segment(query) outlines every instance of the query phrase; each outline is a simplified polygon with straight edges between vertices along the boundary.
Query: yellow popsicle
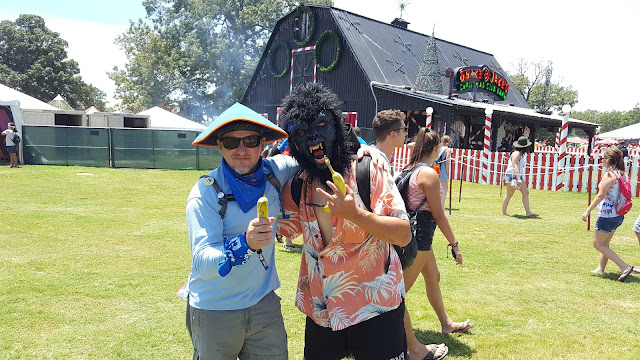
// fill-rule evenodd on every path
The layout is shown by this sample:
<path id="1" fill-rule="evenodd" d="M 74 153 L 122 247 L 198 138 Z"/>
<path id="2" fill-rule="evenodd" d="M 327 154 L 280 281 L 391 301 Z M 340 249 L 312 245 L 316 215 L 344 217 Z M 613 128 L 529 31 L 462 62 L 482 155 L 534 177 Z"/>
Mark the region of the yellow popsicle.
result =
<path id="1" fill-rule="evenodd" d="M 325 157 L 325 162 L 327 165 L 332 175 L 332 181 L 340 191 L 344 194 L 346 193 L 346 188 L 345 181 L 342 175 L 334 170 L 332 167 L 329 159 Z M 323 208 L 325 212 L 331 212 L 327 204 Z M 335 194 L 334 197 L 338 197 Z"/>

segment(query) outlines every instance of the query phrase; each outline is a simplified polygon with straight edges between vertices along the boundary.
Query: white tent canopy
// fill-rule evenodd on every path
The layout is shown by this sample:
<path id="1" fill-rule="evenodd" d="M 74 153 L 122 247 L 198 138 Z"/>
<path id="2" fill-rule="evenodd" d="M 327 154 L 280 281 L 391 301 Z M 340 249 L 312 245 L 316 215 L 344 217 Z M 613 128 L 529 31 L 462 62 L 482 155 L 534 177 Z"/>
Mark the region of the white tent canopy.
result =
<path id="1" fill-rule="evenodd" d="M 59 109 L 42 101 L 6 86 L 0 83 L 0 101 L 18 101 L 21 109 L 49 110 L 59 110 Z"/>
<path id="2" fill-rule="evenodd" d="M 137 114 L 140 115 L 149 115 L 149 128 L 189 130 L 201 131 L 207 128 L 206 126 L 187 119 L 158 107 L 154 107 Z"/>
<path id="3" fill-rule="evenodd" d="M 627 139 L 640 139 L 640 123 L 635 124 L 624 127 L 604 133 L 600 134 L 600 138 L 604 138 Z"/>

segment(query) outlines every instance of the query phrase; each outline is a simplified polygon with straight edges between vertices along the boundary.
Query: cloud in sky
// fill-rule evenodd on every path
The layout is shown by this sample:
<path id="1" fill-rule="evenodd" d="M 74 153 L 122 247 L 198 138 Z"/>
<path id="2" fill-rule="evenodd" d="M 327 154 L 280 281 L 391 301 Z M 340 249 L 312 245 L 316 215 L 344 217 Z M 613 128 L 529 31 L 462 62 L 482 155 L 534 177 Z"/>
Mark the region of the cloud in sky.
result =
<path id="1" fill-rule="evenodd" d="M 115 90 L 115 84 L 108 78 L 107 73 L 113 71 L 114 65 L 123 68 L 127 60 L 125 54 L 114 42 L 115 38 L 125 32 L 127 27 L 116 26 L 81 20 L 69 20 L 57 18 L 47 18 L 46 22 L 48 27 L 52 30 L 60 33 L 61 37 L 69 43 L 67 50 L 68 57 L 75 60 L 79 63 L 80 73 L 84 81 L 93 85 L 106 92 L 109 105 L 115 105 L 113 98 Z"/>

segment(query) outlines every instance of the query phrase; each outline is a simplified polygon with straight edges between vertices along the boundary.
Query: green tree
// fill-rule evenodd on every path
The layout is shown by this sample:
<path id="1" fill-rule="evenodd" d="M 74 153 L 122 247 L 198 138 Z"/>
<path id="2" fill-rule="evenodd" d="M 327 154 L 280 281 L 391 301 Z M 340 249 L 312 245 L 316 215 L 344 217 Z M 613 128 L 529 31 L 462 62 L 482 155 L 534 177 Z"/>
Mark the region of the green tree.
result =
<path id="1" fill-rule="evenodd" d="M 20 15 L 15 22 L 7 20 L 0 22 L 0 82 L 10 87 L 46 102 L 50 101 L 58 94 L 62 95 L 73 108 L 84 109 L 92 105 L 101 108 L 105 107 L 106 94 L 97 88 L 84 82 L 79 74 L 78 62 L 68 59 L 66 49 L 69 44 L 56 33 L 47 28 L 42 17 L 35 15 Z"/>
<path id="2" fill-rule="evenodd" d="M 529 62 L 521 58 L 516 65 L 515 73 L 509 75 L 514 84 L 523 95 L 528 104 L 534 109 L 540 111 L 559 111 L 565 103 L 574 106 L 578 101 L 578 92 L 570 86 L 564 86 L 557 82 L 553 82 L 551 75 L 552 66 L 550 62 L 545 65 L 543 61 L 535 62 Z M 547 85 L 547 75 L 550 80 Z"/>
<path id="3" fill-rule="evenodd" d="M 636 104 L 632 110 L 628 111 L 615 111 L 601 112 L 594 110 L 588 110 L 580 112 L 573 112 L 570 117 L 577 119 L 601 124 L 601 133 L 607 132 L 638 123 L 640 123 L 640 104 Z"/>
<path id="4" fill-rule="evenodd" d="M 146 19 L 130 23 L 129 29 L 116 40 L 127 56 L 128 62 L 123 69 L 116 67 L 109 75 L 117 86 L 115 96 L 121 100 L 121 108 L 136 111 L 163 103 L 174 109 L 179 109 L 181 115 L 197 121 L 216 114 L 222 109 L 241 99 L 276 21 L 296 6 L 295 0 L 145 0 L 143 4 L 147 12 Z M 314 2 L 332 5 L 332 0 Z"/>

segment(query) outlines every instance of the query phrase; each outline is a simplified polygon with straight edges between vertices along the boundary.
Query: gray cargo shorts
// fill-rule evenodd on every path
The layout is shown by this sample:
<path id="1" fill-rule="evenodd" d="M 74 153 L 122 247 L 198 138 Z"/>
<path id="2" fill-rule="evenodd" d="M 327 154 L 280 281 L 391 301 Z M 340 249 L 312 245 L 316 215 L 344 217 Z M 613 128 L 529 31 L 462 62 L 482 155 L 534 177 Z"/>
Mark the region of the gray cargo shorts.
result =
<path id="1" fill-rule="evenodd" d="M 204 360 L 216 359 L 225 360 L 240 358 L 241 360 L 264 359 L 288 360 L 287 337 L 281 312 L 280 297 L 272 291 L 264 297 L 256 304 L 248 308 L 237 310 L 205 310 L 193 307 L 187 304 L 186 319 L 186 325 L 191 337 L 194 350 L 193 359 Z"/>

